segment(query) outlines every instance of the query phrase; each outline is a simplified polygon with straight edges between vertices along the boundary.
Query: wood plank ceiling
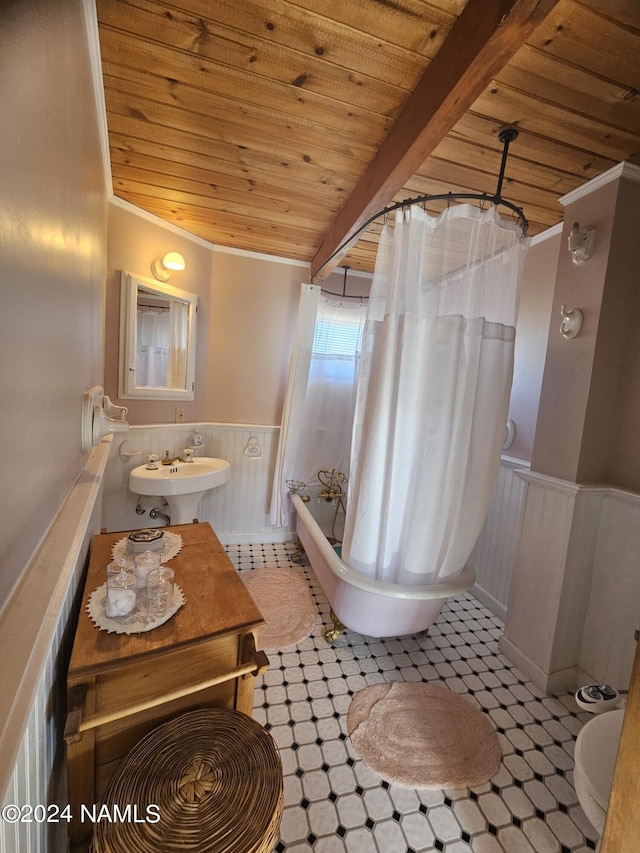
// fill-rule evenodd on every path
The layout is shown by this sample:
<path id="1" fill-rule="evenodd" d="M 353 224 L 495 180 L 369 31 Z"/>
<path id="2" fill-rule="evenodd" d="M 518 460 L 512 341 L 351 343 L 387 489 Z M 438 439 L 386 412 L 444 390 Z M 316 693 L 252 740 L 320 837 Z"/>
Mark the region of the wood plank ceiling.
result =
<path id="1" fill-rule="evenodd" d="M 503 195 L 525 211 L 531 236 L 563 220 L 559 197 L 624 159 L 640 165 L 640 2 L 635 0 L 331 0 L 97 0 L 114 194 L 212 243 L 321 264 L 320 246 L 334 246 L 350 230 L 343 220 L 356 221 L 354 204 L 361 214 L 372 179 L 385 181 L 371 164 L 391 130 L 431 136 L 425 155 L 397 185 L 387 181 L 376 198 L 384 204 L 425 193 L 495 191 L 502 147 L 496 136 L 505 125 L 517 127 L 520 137 L 511 145 Z M 359 270 L 373 270 L 380 222 L 372 224 L 345 257 L 333 260 Z M 425 103 L 450 72 L 454 83 L 466 72 L 461 93 L 451 84 L 445 119 L 414 108 L 416 88 Z M 465 56 L 484 12 L 498 22 L 474 57 Z M 512 27 L 507 48 L 501 27 L 520 15 L 536 25 Z M 397 148 L 393 133 L 381 158 L 385 163 Z M 435 213 L 443 207 L 434 202 L 428 209 Z"/>

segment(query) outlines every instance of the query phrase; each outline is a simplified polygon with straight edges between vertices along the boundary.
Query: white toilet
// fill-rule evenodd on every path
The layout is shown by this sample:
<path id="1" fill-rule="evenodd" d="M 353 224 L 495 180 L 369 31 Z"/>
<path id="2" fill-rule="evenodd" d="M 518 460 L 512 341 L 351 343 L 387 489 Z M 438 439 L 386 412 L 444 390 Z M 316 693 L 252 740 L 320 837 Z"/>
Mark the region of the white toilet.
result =
<path id="1" fill-rule="evenodd" d="M 624 714 L 624 709 L 610 710 L 593 718 L 586 723 L 577 736 L 575 747 L 574 787 L 580 804 L 589 821 L 601 837 L 603 832 Z"/>

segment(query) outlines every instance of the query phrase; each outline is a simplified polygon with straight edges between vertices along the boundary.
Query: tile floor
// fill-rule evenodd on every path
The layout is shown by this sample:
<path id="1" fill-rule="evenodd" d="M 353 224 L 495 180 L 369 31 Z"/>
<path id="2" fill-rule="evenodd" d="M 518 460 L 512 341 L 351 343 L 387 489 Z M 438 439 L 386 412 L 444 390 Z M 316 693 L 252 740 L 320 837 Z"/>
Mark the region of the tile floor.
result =
<path id="1" fill-rule="evenodd" d="M 319 609 L 316 627 L 310 638 L 277 654 L 269 653 L 271 668 L 256 682 L 254 717 L 269 730 L 280 750 L 283 765 L 285 806 L 279 841 L 273 853 L 340 853 L 431 853 L 585 853 L 596 849 L 595 833 L 579 808 L 572 784 L 574 738 L 589 716 L 578 712 L 571 696 L 548 698 L 534 686 L 497 650 L 503 623 L 468 593 L 449 601 L 435 625 L 422 634 L 383 641 L 346 631 L 331 647 L 324 639 L 324 629 L 330 623 L 328 602 L 310 567 L 292 563 L 293 543 L 288 544 L 227 546 L 228 555 L 241 573 L 265 566 L 292 568 L 306 576 Z M 469 699 L 493 719 L 503 748 L 503 766 L 489 782 L 476 788 L 460 790 L 409 790 L 388 784 L 362 764 L 346 734 L 346 715 L 352 694 L 371 684 L 395 680 L 439 682 Z"/>

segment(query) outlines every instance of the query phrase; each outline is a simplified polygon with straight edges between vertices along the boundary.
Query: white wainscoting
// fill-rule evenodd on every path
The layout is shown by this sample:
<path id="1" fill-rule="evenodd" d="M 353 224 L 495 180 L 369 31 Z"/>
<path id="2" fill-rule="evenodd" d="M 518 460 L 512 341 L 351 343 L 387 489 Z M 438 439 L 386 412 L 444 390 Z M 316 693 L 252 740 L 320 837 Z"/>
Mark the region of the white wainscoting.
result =
<path id="1" fill-rule="evenodd" d="M 591 680 L 610 683 L 620 689 L 628 689 L 636 647 L 635 632 L 640 626 L 640 494 L 612 489 L 604 495 L 593 562 L 590 597 L 586 614 L 580 652 L 579 667 Z"/>
<path id="2" fill-rule="evenodd" d="M 522 531 L 514 565 L 513 580 L 505 629 L 499 647 L 539 688 L 552 695 L 590 682 L 609 683 L 622 690 L 628 687 L 636 645 L 634 634 L 640 623 L 640 494 L 609 486 L 582 485 L 531 472 L 524 475 L 527 486 Z"/>
<path id="3" fill-rule="evenodd" d="M 64 804 L 66 787 L 62 736 L 67 664 L 75 630 L 77 596 L 94 534 L 100 532 L 103 477 L 109 452 L 110 436 L 93 450 L 82 473 L 58 513 L 0 620 L 0 644 L 4 658 L 0 714 L 2 729 L 0 739 L 0 787 L 3 805 L 27 806 Z M 67 848 L 66 823 L 11 823 L 0 820 L 0 852 L 5 853 L 61 853 Z"/>
<path id="4" fill-rule="evenodd" d="M 127 490 L 130 469 L 145 462 L 150 452 L 162 457 L 167 449 L 172 457 L 180 453 L 196 425 L 205 439 L 201 455 L 225 458 L 231 465 L 231 478 L 226 484 L 205 494 L 200 507 L 200 520 L 211 524 L 223 544 L 253 543 L 287 541 L 294 536 L 293 528 L 274 527 L 269 521 L 272 482 L 280 429 L 276 426 L 201 423 L 195 424 L 134 426 L 125 434 L 114 438 L 106 475 L 104 524 L 109 531 L 126 530 L 144 526 L 162 526 L 163 521 L 150 519 L 148 510 L 163 503 L 160 499 L 145 498 L 142 503 L 146 514 L 137 516 L 135 510 L 138 497 Z M 526 468 L 527 463 L 503 457 L 493 497 L 484 527 L 470 559 L 477 576 L 476 593 L 483 603 L 503 619 L 506 613 L 512 568 L 520 530 L 524 485 L 514 472 Z M 253 458 L 243 455 L 249 438 L 256 438 L 262 452 L 261 457 Z M 135 456 L 126 456 L 133 451 L 141 451 Z"/>
<path id="5" fill-rule="evenodd" d="M 516 471 L 528 470 L 528 463 L 503 456 L 491 502 L 483 528 L 469 560 L 476 573 L 476 582 L 473 591 L 480 601 L 504 621 L 506 615 L 513 568 L 521 528 L 525 489 L 522 479 L 516 475 Z"/>
<path id="6" fill-rule="evenodd" d="M 154 453 L 163 458 L 167 449 L 172 457 L 180 454 L 196 425 L 204 438 L 203 449 L 198 454 L 226 459 L 230 464 L 230 481 L 206 493 L 201 502 L 199 519 L 210 523 L 223 544 L 253 543 L 286 541 L 293 536 L 292 530 L 271 525 L 269 521 L 272 482 L 280 427 L 256 425 L 203 423 L 196 424 L 134 426 L 114 440 L 106 474 L 104 523 L 108 531 L 126 530 L 148 526 L 162 526 L 165 522 L 149 518 L 149 510 L 162 504 L 162 499 L 146 498 L 141 502 L 146 514 L 138 516 L 135 511 L 138 497 L 128 490 L 129 473 L 132 468 L 146 462 L 147 454 Z M 250 438 L 255 438 L 261 451 L 260 457 L 245 456 L 244 451 Z M 140 450 L 137 456 L 126 455 Z"/>
<path id="7" fill-rule="evenodd" d="M 272 486 L 280 427 L 224 424 L 210 424 L 207 428 L 208 439 L 219 452 L 211 454 L 229 460 L 231 468 L 231 479 L 222 487 L 206 493 L 201 503 L 202 519 L 209 521 L 223 544 L 280 542 L 290 540 L 293 535 L 292 530 L 272 525 L 269 520 Z M 245 456 L 244 451 L 250 438 L 256 439 L 262 452 L 260 457 Z"/>

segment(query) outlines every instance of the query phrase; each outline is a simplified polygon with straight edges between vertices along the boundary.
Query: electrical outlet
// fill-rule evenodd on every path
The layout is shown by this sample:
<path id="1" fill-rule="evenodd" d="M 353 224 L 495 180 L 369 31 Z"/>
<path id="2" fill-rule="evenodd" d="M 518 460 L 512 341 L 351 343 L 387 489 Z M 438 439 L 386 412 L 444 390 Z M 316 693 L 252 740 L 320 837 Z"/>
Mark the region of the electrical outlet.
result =
<path id="1" fill-rule="evenodd" d="M 181 407 L 176 407 L 175 412 L 175 421 L 176 423 L 180 423 L 184 421 L 184 409 Z"/>

